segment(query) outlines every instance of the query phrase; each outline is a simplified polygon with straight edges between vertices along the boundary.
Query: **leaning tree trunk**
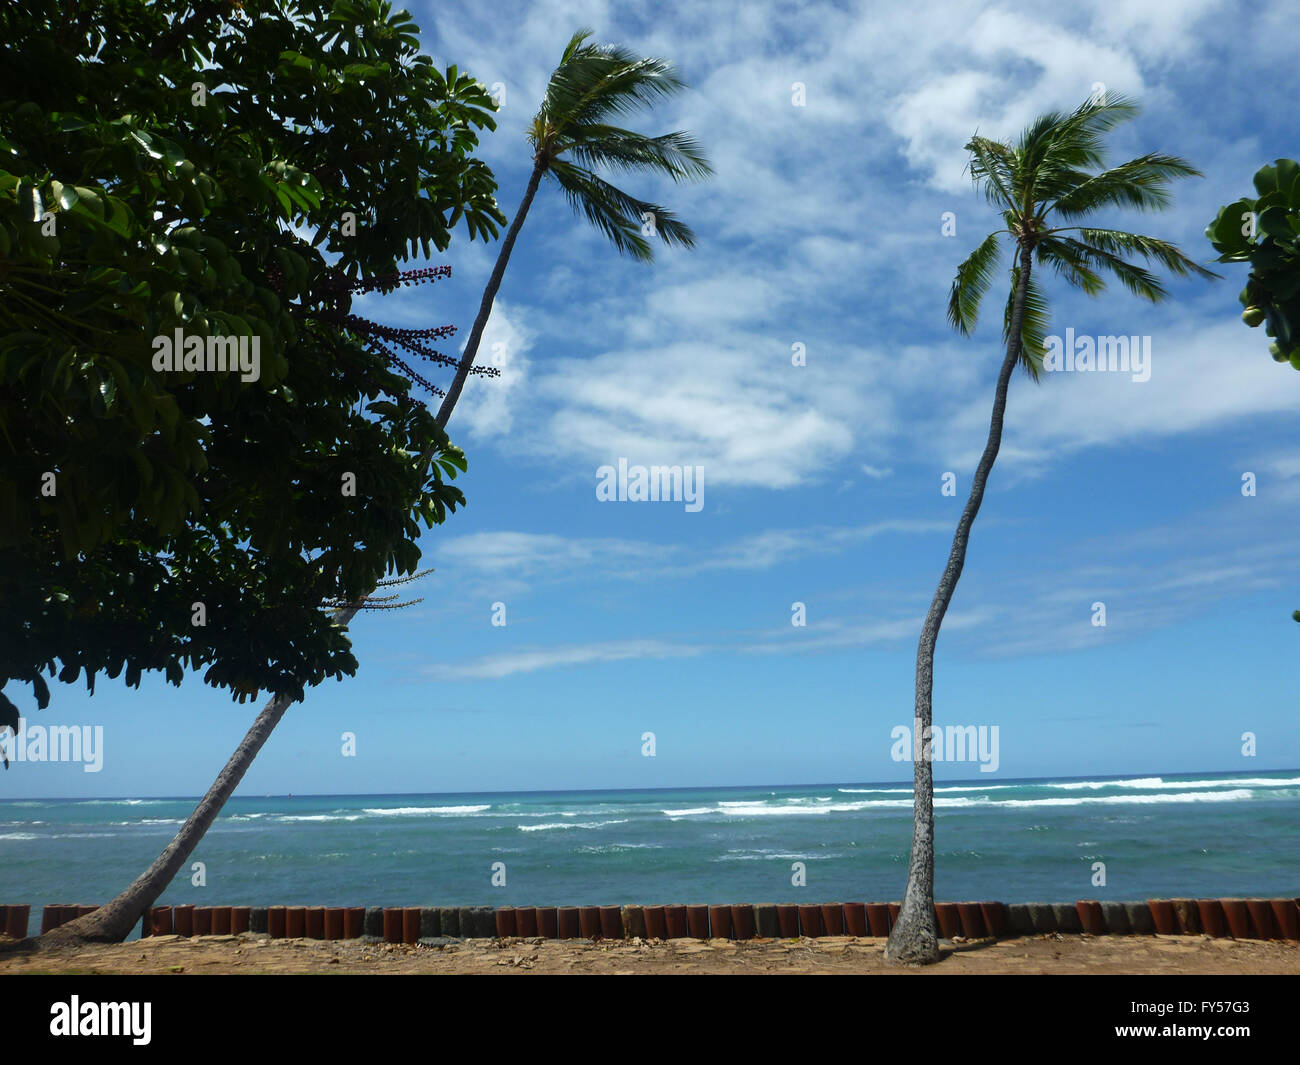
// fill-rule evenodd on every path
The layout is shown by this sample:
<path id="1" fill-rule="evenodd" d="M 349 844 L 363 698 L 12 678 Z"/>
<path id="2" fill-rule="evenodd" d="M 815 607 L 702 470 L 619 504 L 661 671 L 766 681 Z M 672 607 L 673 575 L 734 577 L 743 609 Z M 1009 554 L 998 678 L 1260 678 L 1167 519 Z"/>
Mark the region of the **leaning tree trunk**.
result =
<path id="1" fill-rule="evenodd" d="M 891 930 L 885 952 L 887 960 L 898 963 L 925 964 L 939 960 L 934 900 L 934 827 L 933 782 L 930 741 L 934 656 L 939 630 L 963 570 L 971 527 L 982 503 L 985 486 L 1000 447 L 1009 382 L 1020 355 L 1024 304 L 1031 271 L 1031 248 L 1023 247 L 1020 252 L 1020 269 L 1010 325 L 1008 347 L 997 382 L 988 439 L 973 479 L 970 494 L 956 529 L 950 555 L 922 629 L 917 652 L 915 706 L 912 751 L 914 763 L 914 832 L 907 884 L 898 919 Z"/>
<path id="2" fill-rule="evenodd" d="M 273 697 L 262 710 L 225 766 L 196 808 L 169 844 L 148 869 L 118 896 L 92 913 L 53 930 L 42 937 L 43 944 L 76 941 L 122 942 L 152 904 L 166 889 L 197 846 L 220 812 L 291 703 L 291 698 L 282 695 Z M 333 617 L 336 624 L 346 625 L 361 606 L 359 602 L 338 609 Z"/>
<path id="3" fill-rule="evenodd" d="M 267 703 L 216 780 L 168 846 L 142 875 L 118 896 L 89 915 L 61 926 L 42 936 L 42 943 L 83 941 L 122 942 L 156 899 L 163 893 L 205 835 L 291 703 L 287 697 L 276 696 Z M 536 162 L 520 206 L 509 228 L 483 296 L 480 308 L 452 383 L 436 416 L 439 426 L 445 428 L 470 371 L 514 244 L 546 168 Z M 365 597 L 335 612 L 335 622 L 346 625 L 364 604 Z M 421 457 L 421 466 L 432 454 L 431 446 Z"/>
<path id="4" fill-rule="evenodd" d="M 440 426 L 445 426 L 457 402 L 471 369 L 514 245 L 546 167 L 540 162 L 535 162 L 524 196 L 508 230 L 482 298 L 480 307 L 454 378 L 438 411 L 437 420 Z"/>

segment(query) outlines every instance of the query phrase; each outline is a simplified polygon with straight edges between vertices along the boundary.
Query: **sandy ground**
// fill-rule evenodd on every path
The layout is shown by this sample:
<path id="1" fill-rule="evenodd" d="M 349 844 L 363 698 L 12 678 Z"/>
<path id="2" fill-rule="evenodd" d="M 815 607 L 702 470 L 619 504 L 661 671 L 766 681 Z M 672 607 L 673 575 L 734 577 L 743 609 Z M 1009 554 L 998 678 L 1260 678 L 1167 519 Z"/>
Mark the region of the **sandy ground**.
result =
<path id="1" fill-rule="evenodd" d="M 1249 941 L 1178 936 L 1106 937 L 1048 935 L 1009 940 L 944 943 L 944 960 L 937 965 L 911 970 L 885 965 L 883 939 L 839 937 L 794 940 L 712 941 L 687 940 L 606 942 L 541 940 L 466 940 L 442 947 L 404 946 L 360 941 L 272 940 L 262 935 L 246 934 L 240 936 L 158 937 L 129 943 L 0 955 L 0 974 L 41 973 L 167 974 L 265 973 L 486 974 L 832 974 L 836 973 L 1015 974 L 1300 974 L 1300 943 Z"/>

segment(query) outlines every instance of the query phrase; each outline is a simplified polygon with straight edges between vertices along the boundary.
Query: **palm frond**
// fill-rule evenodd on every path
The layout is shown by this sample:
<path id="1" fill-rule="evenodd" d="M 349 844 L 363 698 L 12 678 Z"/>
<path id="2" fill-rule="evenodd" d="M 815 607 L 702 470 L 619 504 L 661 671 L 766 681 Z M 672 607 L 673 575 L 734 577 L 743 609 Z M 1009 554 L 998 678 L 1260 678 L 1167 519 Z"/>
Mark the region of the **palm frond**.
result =
<path id="1" fill-rule="evenodd" d="M 1139 255 L 1149 262 L 1153 260 L 1179 277 L 1192 274 L 1209 279 L 1220 277 L 1188 257 L 1174 244 L 1152 237 L 1109 229 L 1082 228 L 1078 230 L 1080 240 L 1094 249 L 1116 255 Z"/>
<path id="2" fill-rule="evenodd" d="M 571 206 L 605 234 L 618 251 L 644 261 L 653 260 L 653 249 L 642 233 L 642 227 L 647 216 L 652 220 L 654 232 L 665 244 L 692 247 L 696 238 L 689 226 L 674 217 L 670 211 L 658 205 L 636 199 L 590 171 L 567 161 L 559 160 L 551 166 L 550 171 L 562 187 Z"/>
<path id="3" fill-rule="evenodd" d="M 562 141 L 556 149 L 556 155 L 568 155 L 585 168 L 604 166 L 626 170 L 651 170 L 667 175 L 676 182 L 705 179 L 714 172 L 698 142 L 691 134 L 681 131 L 650 137 L 616 127 L 600 124 L 582 125 L 572 137 Z"/>
<path id="4" fill-rule="evenodd" d="M 975 184 L 983 183 L 985 195 L 989 202 L 1012 210 L 1018 205 L 1015 180 L 1015 158 L 1013 150 L 1006 144 L 984 137 L 974 136 L 965 147 L 971 156 L 968 169 Z"/>
<path id="5" fill-rule="evenodd" d="M 1075 246 L 1077 242 L 1064 238 L 1053 236 L 1041 240 L 1035 247 L 1035 253 L 1039 261 L 1052 267 L 1057 275 L 1073 286 L 1082 290 L 1090 296 L 1096 296 L 1106 289 L 1104 279 L 1090 266 L 1090 258 Z"/>
<path id="6" fill-rule="evenodd" d="M 1107 207 L 1127 207 L 1145 211 L 1163 209 L 1170 204 L 1169 181 L 1179 178 L 1204 176 L 1201 172 L 1181 158 L 1155 153 L 1147 154 L 1089 177 L 1068 191 L 1063 191 L 1048 208 L 1066 219 L 1076 219 Z"/>
<path id="7" fill-rule="evenodd" d="M 994 231 L 960 264 L 951 287 L 947 315 L 949 323 L 962 334 L 969 335 L 975 327 L 981 301 L 994 278 L 1000 245 L 1000 231 Z"/>

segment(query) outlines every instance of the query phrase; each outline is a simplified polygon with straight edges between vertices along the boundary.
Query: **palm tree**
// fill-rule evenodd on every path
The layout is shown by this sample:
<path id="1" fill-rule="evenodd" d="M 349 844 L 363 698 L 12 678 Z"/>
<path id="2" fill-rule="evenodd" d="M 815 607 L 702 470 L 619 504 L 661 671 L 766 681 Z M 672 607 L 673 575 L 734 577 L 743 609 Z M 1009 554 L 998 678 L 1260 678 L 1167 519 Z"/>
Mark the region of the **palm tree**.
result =
<path id="1" fill-rule="evenodd" d="M 669 62 L 656 58 L 641 58 L 620 46 L 589 44 L 591 31 L 583 29 L 572 35 L 527 134 L 533 149 L 533 167 L 522 200 L 503 241 L 456 374 L 440 408 L 437 420 L 445 426 L 471 369 L 517 237 L 543 177 L 549 175 L 559 184 L 571 206 L 606 235 L 617 250 L 641 261 L 652 261 L 653 249 L 645 234 L 659 237 L 666 245 L 694 246 L 694 232 L 663 207 L 636 199 L 596 174 L 596 168 L 648 172 L 667 176 L 676 181 L 706 179 L 713 171 L 695 139 L 685 131 L 650 137 L 607 123 L 611 119 L 652 105 L 685 88 Z"/>
<path id="2" fill-rule="evenodd" d="M 1108 102 L 1093 98 L 1070 114 L 1042 114 L 1012 145 L 975 135 L 966 146 L 972 178 L 1003 213 L 1004 227 L 991 233 L 959 267 L 951 289 L 947 319 L 963 336 L 972 333 L 982 299 L 994 278 L 1004 236 L 1014 245 L 1009 292 L 1003 318 L 1004 357 L 996 384 L 989 436 L 954 536 L 949 558 L 923 626 L 917 651 L 914 735 L 914 833 L 907 885 L 899 917 L 889 936 L 885 957 L 899 963 L 929 963 L 939 959 L 934 910 L 933 778 L 927 743 L 931 726 L 934 652 L 939 630 L 963 568 L 970 532 L 1000 446 L 1007 393 L 1013 371 L 1019 365 L 1037 382 L 1043 366 L 1049 305 L 1033 272 L 1035 264 L 1048 266 L 1069 284 L 1094 297 L 1105 289 L 1104 273 L 1117 278 L 1131 293 L 1154 303 L 1167 296 L 1159 279 L 1133 256 L 1179 275 L 1216 276 L 1190 260 L 1173 244 L 1148 236 L 1076 224 L 1107 208 L 1163 209 L 1170 201 L 1167 186 L 1172 179 L 1202 175 L 1181 158 L 1151 152 L 1112 168 L 1089 172 L 1104 165 L 1104 134 L 1139 113 L 1134 103 L 1113 94 Z"/>
<path id="3" fill-rule="evenodd" d="M 549 173 L 559 183 L 570 203 L 609 238 L 617 250 L 643 262 L 653 260 L 653 249 L 644 234 L 656 235 L 668 245 L 694 246 L 694 232 L 663 207 L 634 198 L 595 174 L 593 166 L 664 174 L 676 181 L 705 178 L 713 172 L 693 136 L 680 131 L 652 138 L 604 123 L 608 119 L 650 105 L 685 88 L 667 60 L 638 57 L 622 47 L 589 44 L 590 31 L 581 30 L 570 39 L 529 131 L 534 163 L 524 197 L 503 241 L 464 352 L 436 417 L 440 427 L 446 427 L 467 379 L 514 245 L 542 177 Z M 163 852 L 125 891 L 97 911 L 46 934 L 49 941 L 122 941 L 175 877 L 224 806 L 293 700 L 279 695 L 267 703 L 211 787 Z M 354 603 L 335 606 L 333 624 L 345 627 L 359 610 L 369 608 L 371 595 Z M 420 457 L 419 468 L 424 468 L 432 454 L 432 446 Z"/>

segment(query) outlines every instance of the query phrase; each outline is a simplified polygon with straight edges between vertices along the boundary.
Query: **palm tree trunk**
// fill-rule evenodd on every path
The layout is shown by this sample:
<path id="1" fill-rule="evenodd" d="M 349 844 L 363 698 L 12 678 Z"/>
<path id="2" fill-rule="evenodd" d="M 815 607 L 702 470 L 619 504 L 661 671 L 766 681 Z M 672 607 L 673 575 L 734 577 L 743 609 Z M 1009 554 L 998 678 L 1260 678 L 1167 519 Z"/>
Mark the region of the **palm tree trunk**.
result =
<path id="1" fill-rule="evenodd" d="M 42 943 L 81 941 L 122 942 L 154 901 L 163 893 L 204 836 L 291 704 L 287 697 L 276 696 L 267 703 L 207 793 L 167 847 L 143 874 L 118 896 L 91 914 L 63 925 L 42 937 Z M 535 164 L 521 204 L 506 234 L 458 369 L 436 417 L 439 426 L 444 428 L 463 389 L 477 351 L 512 250 L 546 168 Z M 346 625 L 362 606 L 364 598 L 335 612 L 334 622 Z M 421 460 L 426 461 L 432 449 L 427 449 Z"/>
<path id="2" fill-rule="evenodd" d="M 484 292 L 478 314 L 472 328 L 454 378 L 438 411 L 437 423 L 444 428 L 458 400 L 472 366 L 517 237 L 546 168 L 540 163 L 535 163 L 524 196 L 502 244 L 494 268 Z"/>
<path id="3" fill-rule="evenodd" d="M 890 933 L 885 952 L 887 960 L 899 963 L 926 964 L 939 960 L 934 900 L 934 829 L 933 778 L 929 741 L 932 717 L 934 655 L 939 630 L 963 569 L 971 528 L 982 502 L 985 486 L 1000 448 L 1009 381 L 1020 356 L 1024 305 L 1032 263 L 1032 249 L 1026 245 L 1020 249 L 1020 270 L 1013 306 L 1008 347 L 997 381 L 988 439 L 973 479 L 970 494 L 956 529 L 950 555 L 923 626 L 917 653 L 913 743 L 914 777 L 914 833 L 907 884 L 898 919 Z"/>
<path id="4" fill-rule="evenodd" d="M 169 844 L 148 869 L 117 897 L 91 914 L 63 925 L 42 936 L 42 944 L 75 941 L 120 942 L 125 940 L 145 912 L 166 889 L 193 852 L 222 809 L 292 702 L 288 696 L 275 696 L 266 704 L 225 766 L 196 808 Z M 360 608 L 358 603 L 336 610 L 333 621 L 345 626 Z"/>

